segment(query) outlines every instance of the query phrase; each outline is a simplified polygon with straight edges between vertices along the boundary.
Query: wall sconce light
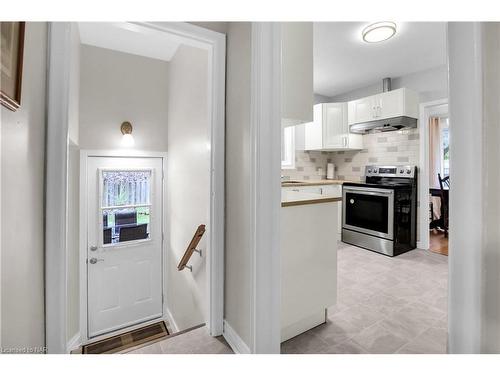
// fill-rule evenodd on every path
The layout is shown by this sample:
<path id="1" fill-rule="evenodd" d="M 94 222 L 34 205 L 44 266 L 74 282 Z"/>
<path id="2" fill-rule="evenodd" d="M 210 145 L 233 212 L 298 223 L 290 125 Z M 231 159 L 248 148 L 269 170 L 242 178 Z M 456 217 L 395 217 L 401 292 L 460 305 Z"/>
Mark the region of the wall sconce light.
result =
<path id="1" fill-rule="evenodd" d="M 124 147 L 133 147 L 135 143 L 132 133 L 133 128 L 130 122 L 126 121 L 122 123 L 120 128 L 121 132 L 123 135 L 122 139 L 121 144 Z"/>

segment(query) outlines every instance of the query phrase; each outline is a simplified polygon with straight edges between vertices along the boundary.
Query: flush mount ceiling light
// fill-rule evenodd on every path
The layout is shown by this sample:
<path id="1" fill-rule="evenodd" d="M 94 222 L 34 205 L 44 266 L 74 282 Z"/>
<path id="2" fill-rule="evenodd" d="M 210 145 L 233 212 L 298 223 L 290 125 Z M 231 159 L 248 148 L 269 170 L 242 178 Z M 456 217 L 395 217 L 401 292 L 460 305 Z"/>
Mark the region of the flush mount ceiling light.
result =
<path id="1" fill-rule="evenodd" d="M 122 123 L 120 128 L 121 132 L 123 135 L 121 143 L 123 147 L 133 147 L 135 143 L 134 139 L 131 133 L 133 129 L 131 123 L 127 121 Z"/>
<path id="2" fill-rule="evenodd" d="M 384 41 L 389 39 L 395 35 L 397 30 L 396 29 L 396 23 L 388 21 L 383 22 L 379 22 L 371 24 L 364 28 L 362 32 L 362 37 L 365 42 L 370 43 L 375 43 Z"/>

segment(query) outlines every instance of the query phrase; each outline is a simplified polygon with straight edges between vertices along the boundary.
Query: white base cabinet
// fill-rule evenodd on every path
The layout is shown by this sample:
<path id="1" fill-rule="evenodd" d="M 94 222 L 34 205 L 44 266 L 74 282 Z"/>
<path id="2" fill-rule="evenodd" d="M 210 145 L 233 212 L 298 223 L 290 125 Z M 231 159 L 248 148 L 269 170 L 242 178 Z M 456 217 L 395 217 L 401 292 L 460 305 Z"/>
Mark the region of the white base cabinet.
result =
<path id="1" fill-rule="evenodd" d="M 331 232 L 331 224 L 336 225 L 337 218 L 338 202 L 327 202 L 281 207 L 281 343 L 306 331 L 326 321 L 326 309 L 336 304 L 337 292 L 337 249 L 339 236 L 335 231 Z"/>
<path id="2" fill-rule="evenodd" d="M 324 197 L 326 196 L 331 197 L 342 197 L 342 185 L 338 184 L 333 184 L 331 185 L 324 185 L 302 186 L 292 186 L 282 187 L 282 197 L 288 192 L 311 193 L 320 195 Z M 342 202 L 338 202 L 338 206 L 339 208 L 338 213 L 337 228 L 337 232 L 340 236 L 341 232 L 342 220 Z"/>

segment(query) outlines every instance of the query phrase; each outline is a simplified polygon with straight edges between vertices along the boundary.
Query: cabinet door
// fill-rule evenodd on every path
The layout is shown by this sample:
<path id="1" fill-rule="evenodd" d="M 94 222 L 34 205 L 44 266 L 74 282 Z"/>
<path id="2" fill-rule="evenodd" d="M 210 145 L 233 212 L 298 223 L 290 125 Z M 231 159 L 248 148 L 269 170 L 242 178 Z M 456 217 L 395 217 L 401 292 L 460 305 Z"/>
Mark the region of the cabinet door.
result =
<path id="1" fill-rule="evenodd" d="M 304 142 L 305 150 L 319 150 L 323 148 L 323 129 L 322 121 L 323 117 L 322 112 L 322 104 L 318 104 L 314 106 L 314 121 L 304 125 Z"/>
<path id="2" fill-rule="evenodd" d="M 281 22 L 281 36 L 282 38 L 281 49 L 282 108 L 282 116 L 285 126 L 295 125 L 313 120 L 313 22 Z"/>
<path id="3" fill-rule="evenodd" d="M 378 95 L 378 117 L 382 119 L 390 118 L 400 116 L 404 113 L 404 89 L 398 89 Z"/>
<path id="4" fill-rule="evenodd" d="M 373 97 L 368 97 L 349 102 L 349 109 L 348 124 L 353 124 L 360 123 L 368 121 L 373 120 L 375 115 L 375 106 L 374 102 Z"/>
<path id="5" fill-rule="evenodd" d="M 321 124 L 318 122 L 313 122 L 304 124 L 304 150 L 318 150 L 322 149 L 322 137 L 321 132 L 322 134 Z"/>
<path id="6" fill-rule="evenodd" d="M 347 126 L 346 103 L 329 103 L 327 104 L 323 104 L 323 149 L 337 149 L 346 147 L 345 141 Z"/>

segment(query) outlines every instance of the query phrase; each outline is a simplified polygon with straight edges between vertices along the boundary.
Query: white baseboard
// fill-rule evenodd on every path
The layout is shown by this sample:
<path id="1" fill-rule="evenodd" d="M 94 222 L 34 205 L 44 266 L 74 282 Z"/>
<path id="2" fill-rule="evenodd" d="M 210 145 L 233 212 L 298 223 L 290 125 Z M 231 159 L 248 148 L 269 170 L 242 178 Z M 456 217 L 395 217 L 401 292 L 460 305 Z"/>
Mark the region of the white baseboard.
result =
<path id="1" fill-rule="evenodd" d="M 251 352 L 249 348 L 246 344 L 231 326 L 224 319 L 223 326 L 223 336 L 232 349 L 236 354 L 250 354 Z"/>
<path id="2" fill-rule="evenodd" d="M 177 324 L 176 323 L 171 312 L 167 307 L 166 309 L 166 314 L 165 314 L 169 323 L 171 324 L 175 332 L 170 332 L 173 333 L 178 332 L 180 331 Z"/>
<path id="3" fill-rule="evenodd" d="M 80 333 L 77 333 L 67 342 L 66 347 L 66 352 L 69 353 L 74 350 L 79 348 L 81 344 L 80 335 Z"/>

